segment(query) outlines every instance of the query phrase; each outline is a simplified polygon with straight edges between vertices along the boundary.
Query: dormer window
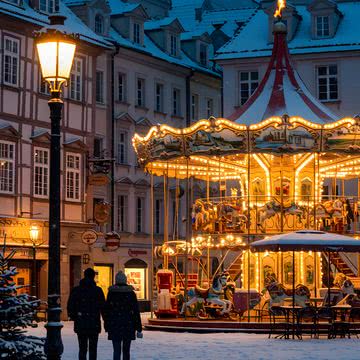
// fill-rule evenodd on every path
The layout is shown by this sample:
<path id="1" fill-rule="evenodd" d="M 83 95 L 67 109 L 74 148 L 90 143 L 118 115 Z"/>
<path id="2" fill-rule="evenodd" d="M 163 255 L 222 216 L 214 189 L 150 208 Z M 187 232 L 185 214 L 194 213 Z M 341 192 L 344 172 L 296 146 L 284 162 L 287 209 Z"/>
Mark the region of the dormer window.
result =
<path id="1" fill-rule="evenodd" d="M 178 56 L 178 36 L 174 35 L 175 34 L 170 34 L 170 55 L 175 57 Z"/>
<path id="2" fill-rule="evenodd" d="M 139 44 L 141 44 L 141 27 L 140 23 L 134 22 L 133 25 L 133 39 L 134 43 Z"/>
<path id="3" fill-rule="evenodd" d="M 208 64 L 208 46 L 202 43 L 200 45 L 200 64 L 204 66 L 207 66 Z"/>
<path id="4" fill-rule="evenodd" d="M 318 38 L 329 37 L 330 35 L 330 31 L 329 16 L 316 16 L 316 33 Z"/>
<path id="5" fill-rule="evenodd" d="M 55 1 L 53 0 L 40 0 L 39 3 L 39 9 L 40 11 L 45 13 L 49 13 L 49 14 L 54 12 L 55 5 Z"/>
<path id="6" fill-rule="evenodd" d="M 103 17 L 99 14 L 98 13 L 95 17 L 95 32 L 98 34 L 103 34 L 104 30 L 104 21 Z"/>

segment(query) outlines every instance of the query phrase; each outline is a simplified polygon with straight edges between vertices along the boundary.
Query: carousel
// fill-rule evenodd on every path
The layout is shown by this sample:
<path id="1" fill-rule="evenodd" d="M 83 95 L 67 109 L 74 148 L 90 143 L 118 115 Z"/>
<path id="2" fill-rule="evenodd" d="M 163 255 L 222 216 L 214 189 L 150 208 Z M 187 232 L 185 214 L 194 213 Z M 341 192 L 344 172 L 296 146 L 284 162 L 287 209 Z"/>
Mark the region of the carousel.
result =
<path id="1" fill-rule="evenodd" d="M 279 234 L 311 230 L 351 236 L 356 240 L 359 229 L 358 207 L 360 164 L 360 119 L 349 117 L 340 119 L 310 93 L 292 66 L 286 39 L 287 29 L 278 11 L 274 31 L 274 44 L 267 70 L 257 89 L 244 105 L 227 119 L 211 117 L 197 121 L 187 128 L 173 128 L 166 124 L 153 126 L 145 136 L 134 134 L 133 143 L 140 165 L 151 177 L 151 202 L 154 210 L 154 177 L 162 177 L 164 224 L 163 243 L 154 243 L 154 225 L 152 231 L 154 263 L 162 262 L 155 275 L 157 298 L 153 309 L 157 319 L 151 319 L 153 323 L 165 319 L 175 326 L 173 321 L 189 322 L 196 327 L 204 320 L 225 321 L 228 328 L 230 323 L 245 324 L 266 322 L 266 310 L 279 294 L 287 295 L 296 292 L 298 304 L 305 305 L 310 298 L 326 298 L 326 287 L 341 287 L 345 280 L 351 281 L 355 290 L 357 283 L 357 255 L 340 251 L 329 255 L 315 247 L 296 251 L 258 251 L 250 245 L 255 241 Z M 178 223 L 173 226 L 173 237 L 169 233 L 169 224 L 178 221 L 180 208 L 185 209 L 185 217 L 180 220 L 186 228 L 185 235 L 181 236 Z M 169 212 L 171 191 L 175 195 L 171 222 Z M 275 283 L 278 291 L 270 293 Z"/>

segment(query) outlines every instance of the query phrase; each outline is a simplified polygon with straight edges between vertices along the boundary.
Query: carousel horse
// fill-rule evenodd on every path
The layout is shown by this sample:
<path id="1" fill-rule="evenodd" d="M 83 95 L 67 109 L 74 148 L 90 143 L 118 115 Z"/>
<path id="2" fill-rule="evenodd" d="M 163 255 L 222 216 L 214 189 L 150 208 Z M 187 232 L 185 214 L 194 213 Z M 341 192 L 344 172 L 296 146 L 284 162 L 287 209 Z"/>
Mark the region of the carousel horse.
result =
<path id="1" fill-rule="evenodd" d="M 226 221 L 227 224 L 231 224 L 235 227 L 241 227 L 245 224 L 246 224 L 248 220 L 247 216 L 242 213 L 242 208 L 233 204 L 225 202 L 224 202 L 217 204 L 217 210 L 218 218 Z"/>
<path id="2" fill-rule="evenodd" d="M 213 224 L 214 220 L 215 212 L 213 205 L 209 202 L 205 202 L 199 199 L 197 199 L 193 207 L 192 214 L 192 221 L 194 230 L 200 230 L 212 232 Z"/>
<path id="3" fill-rule="evenodd" d="M 319 204 L 316 207 L 317 217 L 322 218 L 342 218 L 343 216 L 344 204 L 342 200 L 340 199 L 336 199 L 334 200 L 329 200 Z"/>
<path id="4" fill-rule="evenodd" d="M 294 202 L 285 203 L 282 208 L 280 203 L 276 202 L 275 200 L 271 200 L 263 206 L 258 209 L 258 226 L 263 227 L 264 221 L 278 214 L 281 214 L 282 209 L 285 215 L 294 215 L 298 217 L 299 221 L 303 218 L 304 212 L 302 208 Z"/>
<path id="5" fill-rule="evenodd" d="M 280 283 L 273 277 L 273 279 L 265 279 L 265 287 L 268 292 L 270 296 L 270 300 L 269 305 L 270 307 L 275 304 L 282 304 L 285 298 L 293 297 L 293 289 L 287 289 L 284 285 Z M 295 304 L 304 308 L 309 300 L 310 296 L 310 290 L 304 285 L 298 284 L 294 290 L 294 296 Z"/>
<path id="6" fill-rule="evenodd" d="M 334 280 L 334 284 L 335 286 L 340 288 L 344 296 L 355 293 L 354 289 L 354 285 L 352 281 L 346 275 L 342 273 L 338 273 L 335 278 Z"/>
<path id="7" fill-rule="evenodd" d="M 208 289 L 204 289 L 196 285 L 195 287 L 188 289 L 188 296 L 190 299 L 185 303 L 183 305 L 181 312 L 181 314 L 184 314 L 187 308 L 197 303 L 203 303 L 219 305 L 221 308 L 220 314 L 223 315 L 229 313 L 232 307 L 232 301 L 225 299 L 219 299 L 223 292 L 224 287 L 226 287 L 228 279 L 228 274 L 224 273 L 215 276 L 212 282 L 212 284 Z"/>

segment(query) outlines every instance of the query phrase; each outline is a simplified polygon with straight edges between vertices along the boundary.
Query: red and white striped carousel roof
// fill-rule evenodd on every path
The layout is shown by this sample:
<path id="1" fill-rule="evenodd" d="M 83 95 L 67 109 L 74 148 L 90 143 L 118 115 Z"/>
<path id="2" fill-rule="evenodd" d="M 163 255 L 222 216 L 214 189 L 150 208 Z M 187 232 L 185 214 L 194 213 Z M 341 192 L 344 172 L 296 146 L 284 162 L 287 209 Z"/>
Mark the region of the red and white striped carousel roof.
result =
<path id="1" fill-rule="evenodd" d="M 315 123 L 323 124 L 329 122 L 337 120 L 339 118 L 334 114 L 310 93 L 301 79 L 299 75 L 294 69 L 291 63 L 286 40 L 286 26 L 281 22 L 274 24 L 274 42 L 271 59 L 264 77 L 256 90 L 253 94 L 243 106 L 232 114 L 229 119 L 239 123 L 248 125 L 262 121 L 270 117 L 279 116 L 286 114 L 290 116 L 298 116 Z"/>

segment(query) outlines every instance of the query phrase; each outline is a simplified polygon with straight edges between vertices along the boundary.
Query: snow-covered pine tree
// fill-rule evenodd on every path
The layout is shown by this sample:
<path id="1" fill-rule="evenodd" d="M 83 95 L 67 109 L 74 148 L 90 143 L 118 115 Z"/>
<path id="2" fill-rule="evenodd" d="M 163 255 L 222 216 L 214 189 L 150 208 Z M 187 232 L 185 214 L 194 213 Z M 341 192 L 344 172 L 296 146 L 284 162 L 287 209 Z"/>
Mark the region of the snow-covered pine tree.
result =
<path id="1" fill-rule="evenodd" d="M 26 294 L 17 294 L 17 290 L 22 287 L 15 284 L 12 278 L 18 273 L 16 267 L 10 265 L 11 260 L 15 254 L 15 251 L 11 251 L 8 255 L 5 255 L 5 245 L 0 252 L 0 359 L 13 360 L 38 360 L 46 359 L 43 350 L 44 341 L 36 337 L 26 335 L 26 327 L 36 327 L 35 319 L 36 311 L 40 303 L 37 299 Z"/>

